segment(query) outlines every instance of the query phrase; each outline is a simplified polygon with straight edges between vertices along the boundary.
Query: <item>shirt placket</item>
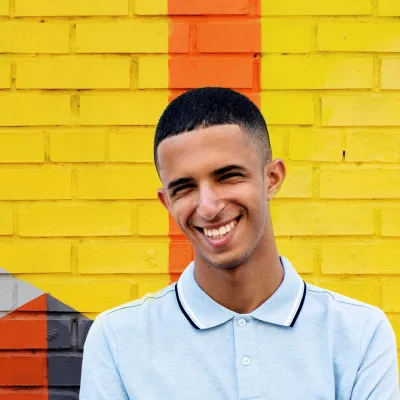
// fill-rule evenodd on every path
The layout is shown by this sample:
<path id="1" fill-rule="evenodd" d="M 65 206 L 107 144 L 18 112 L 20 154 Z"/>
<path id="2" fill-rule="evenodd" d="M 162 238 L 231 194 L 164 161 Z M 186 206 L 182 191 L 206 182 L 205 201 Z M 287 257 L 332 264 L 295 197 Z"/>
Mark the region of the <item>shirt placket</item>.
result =
<path id="1" fill-rule="evenodd" d="M 233 321 L 234 325 L 234 331 L 236 355 L 236 368 L 238 380 L 239 399 L 242 400 L 257 399 L 261 399 L 261 395 L 259 375 L 258 360 L 255 339 L 255 321 L 249 316 L 236 316 Z"/>

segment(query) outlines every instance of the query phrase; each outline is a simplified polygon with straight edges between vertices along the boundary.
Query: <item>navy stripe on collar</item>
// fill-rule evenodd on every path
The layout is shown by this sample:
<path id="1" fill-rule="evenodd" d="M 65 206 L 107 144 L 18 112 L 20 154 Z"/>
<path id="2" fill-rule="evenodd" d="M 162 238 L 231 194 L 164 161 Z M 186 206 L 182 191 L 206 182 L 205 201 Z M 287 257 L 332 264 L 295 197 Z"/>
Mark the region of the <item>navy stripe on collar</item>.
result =
<path id="1" fill-rule="evenodd" d="M 177 282 L 175 285 L 175 291 L 178 304 L 183 314 L 192 326 L 196 329 L 200 329 L 189 316 L 183 307 L 179 296 L 178 287 Z"/>
<path id="2" fill-rule="evenodd" d="M 304 288 L 304 289 L 301 301 L 297 311 L 290 325 L 290 327 L 293 327 L 300 313 L 303 306 L 306 294 L 306 284 L 303 280 Z"/>

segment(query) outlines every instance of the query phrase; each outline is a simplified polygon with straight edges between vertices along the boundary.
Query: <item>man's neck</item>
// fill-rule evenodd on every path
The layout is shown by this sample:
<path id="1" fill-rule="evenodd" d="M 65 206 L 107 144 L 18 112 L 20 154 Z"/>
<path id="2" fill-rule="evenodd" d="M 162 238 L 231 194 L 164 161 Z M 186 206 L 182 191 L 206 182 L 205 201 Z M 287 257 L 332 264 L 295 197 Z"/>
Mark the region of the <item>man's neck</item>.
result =
<path id="1" fill-rule="evenodd" d="M 207 265 L 200 264 L 197 268 L 195 263 L 195 278 L 200 287 L 212 298 L 218 303 L 228 309 L 241 314 L 247 314 L 252 312 L 268 299 L 279 287 L 283 279 L 284 273 L 276 248 L 268 257 L 263 257 L 256 261 L 250 261 L 235 268 L 227 269 L 220 269 Z"/>

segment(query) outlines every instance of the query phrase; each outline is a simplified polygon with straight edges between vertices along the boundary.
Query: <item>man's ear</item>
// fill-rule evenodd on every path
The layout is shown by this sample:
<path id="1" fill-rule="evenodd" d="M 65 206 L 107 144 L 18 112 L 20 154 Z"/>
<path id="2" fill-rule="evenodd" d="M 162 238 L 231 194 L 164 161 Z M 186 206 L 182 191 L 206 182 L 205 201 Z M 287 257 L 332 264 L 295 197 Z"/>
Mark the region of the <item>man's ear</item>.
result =
<path id="1" fill-rule="evenodd" d="M 266 187 L 267 193 L 267 198 L 269 201 L 273 199 L 279 190 L 285 178 L 286 174 L 286 167 L 282 159 L 278 159 L 280 158 L 274 160 L 267 163 L 264 168 L 264 177 L 267 178 L 268 187 Z"/>
<path id="2" fill-rule="evenodd" d="M 158 198 L 160 201 L 169 212 L 170 210 L 170 205 L 168 197 L 166 192 L 164 188 L 160 188 L 157 190 L 157 194 Z"/>

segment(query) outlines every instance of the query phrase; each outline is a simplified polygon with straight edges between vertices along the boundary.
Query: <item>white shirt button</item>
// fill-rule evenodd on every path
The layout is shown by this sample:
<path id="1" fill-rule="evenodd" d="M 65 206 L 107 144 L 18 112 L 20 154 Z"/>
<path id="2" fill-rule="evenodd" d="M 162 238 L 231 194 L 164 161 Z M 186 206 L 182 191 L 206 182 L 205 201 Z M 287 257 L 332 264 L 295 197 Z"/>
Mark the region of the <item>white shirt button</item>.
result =
<path id="1" fill-rule="evenodd" d="M 243 365 L 248 366 L 251 362 L 250 358 L 248 357 L 244 357 L 242 360 Z"/>
<path id="2" fill-rule="evenodd" d="M 247 323 L 245 319 L 239 319 L 238 322 L 238 326 L 240 327 L 244 327 L 248 324 Z"/>

